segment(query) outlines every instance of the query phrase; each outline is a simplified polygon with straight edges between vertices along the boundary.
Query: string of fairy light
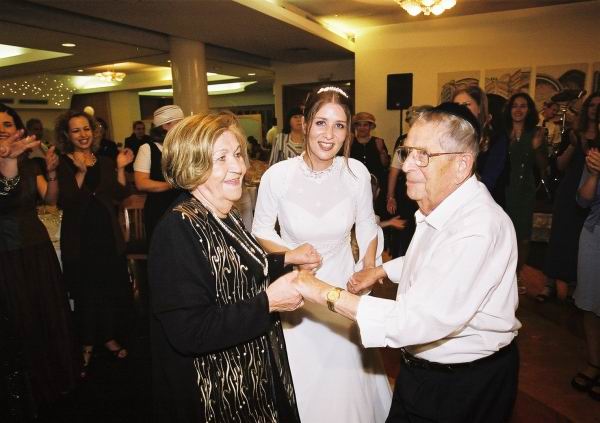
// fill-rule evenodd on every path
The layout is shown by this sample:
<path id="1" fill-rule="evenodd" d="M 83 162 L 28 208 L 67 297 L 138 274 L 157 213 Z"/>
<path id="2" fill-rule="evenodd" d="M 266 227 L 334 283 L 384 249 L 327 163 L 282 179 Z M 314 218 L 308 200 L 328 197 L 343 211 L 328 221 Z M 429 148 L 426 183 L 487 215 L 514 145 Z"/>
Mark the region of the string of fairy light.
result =
<path id="1" fill-rule="evenodd" d="M 47 99 L 49 103 L 59 107 L 70 101 L 72 95 L 76 89 L 68 85 L 70 81 L 63 80 L 43 75 L 26 79 L 22 79 L 15 81 L 0 81 L 0 97 L 29 98 L 38 98 Z"/>

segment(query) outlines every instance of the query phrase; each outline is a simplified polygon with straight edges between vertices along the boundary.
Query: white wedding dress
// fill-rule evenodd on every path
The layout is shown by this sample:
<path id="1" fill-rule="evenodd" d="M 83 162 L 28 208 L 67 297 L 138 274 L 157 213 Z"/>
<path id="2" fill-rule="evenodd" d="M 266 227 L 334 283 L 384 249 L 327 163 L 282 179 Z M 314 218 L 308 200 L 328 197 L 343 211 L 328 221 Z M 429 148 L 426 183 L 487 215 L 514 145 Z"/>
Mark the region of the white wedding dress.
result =
<path id="1" fill-rule="evenodd" d="M 362 258 L 369 243 L 378 236 L 378 258 L 382 249 L 383 240 L 373 212 L 370 176 L 365 166 L 354 159 L 348 159 L 348 167 L 343 157 L 336 157 L 331 167 L 321 172 L 312 172 L 305 163 L 302 155 L 278 163 L 267 170 L 261 179 L 252 230 L 255 236 L 291 248 L 306 243 L 312 244 L 322 256 L 323 262 L 316 277 L 344 289 L 351 273 L 362 268 Z M 281 313 L 289 359 L 301 421 L 305 423 L 376 423 L 385 421 L 391 405 L 391 390 L 377 350 L 362 348 L 357 324 L 325 308 L 307 303 L 303 308 L 291 313 Z M 350 233 L 355 223 L 361 260 L 355 265 L 351 249 Z M 279 222 L 281 237 L 275 231 L 275 221 Z"/>

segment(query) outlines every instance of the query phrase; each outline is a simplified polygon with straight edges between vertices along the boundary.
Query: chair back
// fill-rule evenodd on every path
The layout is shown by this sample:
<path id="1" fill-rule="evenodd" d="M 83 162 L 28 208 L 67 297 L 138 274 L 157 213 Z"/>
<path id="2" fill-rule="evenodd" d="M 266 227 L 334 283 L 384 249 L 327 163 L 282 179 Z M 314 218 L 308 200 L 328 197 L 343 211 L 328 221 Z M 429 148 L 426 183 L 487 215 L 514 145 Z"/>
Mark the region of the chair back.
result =
<path id="1" fill-rule="evenodd" d="M 144 206 L 146 194 L 133 194 L 125 199 L 121 204 L 120 220 L 122 225 L 123 233 L 126 244 L 127 257 L 131 258 L 146 258 L 148 246 L 144 222 Z"/>

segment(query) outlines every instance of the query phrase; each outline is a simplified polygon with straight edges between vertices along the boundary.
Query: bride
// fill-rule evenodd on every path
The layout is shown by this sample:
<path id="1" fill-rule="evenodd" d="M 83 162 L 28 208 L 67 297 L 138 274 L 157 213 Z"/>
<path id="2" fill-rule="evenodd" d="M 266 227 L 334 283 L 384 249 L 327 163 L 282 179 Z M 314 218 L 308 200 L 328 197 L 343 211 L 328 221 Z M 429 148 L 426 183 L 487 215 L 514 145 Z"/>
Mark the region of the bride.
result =
<path id="1" fill-rule="evenodd" d="M 362 163 L 348 158 L 351 138 L 350 125 L 351 115 L 349 98 L 345 92 L 336 87 L 325 87 L 310 95 L 305 106 L 304 128 L 307 144 L 302 155 L 278 163 L 268 169 L 261 179 L 253 225 L 253 233 L 267 252 L 287 251 L 305 243 L 313 244 L 323 260 L 316 274 L 319 279 L 329 280 L 343 289 L 354 271 L 375 266 L 382 249 L 383 239 L 377 225 L 372 205 L 370 174 Z M 368 423 L 385 421 L 391 402 L 391 390 L 377 350 L 362 348 L 356 324 L 327 310 L 306 303 L 304 308 L 282 316 L 284 331 L 301 420 L 310 423 L 328 422 Z M 350 241 L 350 231 L 355 224 L 360 254 L 358 263 L 354 262 Z M 344 157 L 336 156 L 343 146 Z M 280 227 L 280 236 L 275 229 L 277 220 Z"/>

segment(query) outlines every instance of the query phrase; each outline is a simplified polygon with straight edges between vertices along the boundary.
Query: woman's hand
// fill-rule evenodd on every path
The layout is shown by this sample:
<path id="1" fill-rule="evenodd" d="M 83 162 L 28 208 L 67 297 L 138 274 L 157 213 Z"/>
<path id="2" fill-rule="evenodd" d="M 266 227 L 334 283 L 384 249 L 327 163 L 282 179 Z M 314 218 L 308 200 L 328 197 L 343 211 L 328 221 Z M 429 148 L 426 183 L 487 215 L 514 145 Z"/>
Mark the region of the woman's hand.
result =
<path id="1" fill-rule="evenodd" d="M 119 152 L 116 158 L 116 162 L 117 166 L 118 169 L 122 169 L 124 168 L 129 164 L 133 162 L 134 158 L 134 154 L 132 150 L 128 148 L 124 148 L 119 151 Z"/>
<path id="2" fill-rule="evenodd" d="M 285 263 L 296 265 L 302 270 L 308 270 L 313 271 L 320 267 L 322 261 L 322 257 L 314 247 L 311 244 L 305 243 L 292 250 L 287 251 L 285 254 Z"/>
<path id="3" fill-rule="evenodd" d="M 383 228 L 387 227 L 391 227 L 398 230 L 402 230 L 406 228 L 406 226 L 407 220 L 403 219 L 399 216 L 395 216 L 390 219 L 387 220 L 380 223 L 380 226 Z"/>
<path id="4" fill-rule="evenodd" d="M 269 303 L 269 312 L 277 312 L 292 311 L 303 306 L 304 302 L 302 297 L 294 285 L 294 281 L 298 275 L 298 271 L 293 271 L 279 278 L 267 287 L 266 292 Z"/>
<path id="5" fill-rule="evenodd" d="M 36 140 L 35 136 L 30 136 L 23 138 L 24 130 L 19 130 L 7 138 L 0 141 L 0 159 L 14 159 L 26 151 L 40 145 L 40 141 Z"/>
<path id="6" fill-rule="evenodd" d="M 56 147 L 52 146 L 47 150 L 45 154 L 46 170 L 47 174 L 50 174 L 56 171 L 57 168 L 59 163 L 59 158 L 55 151 Z"/>
<path id="7" fill-rule="evenodd" d="M 600 151 L 595 148 L 591 148 L 586 156 L 586 164 L 590 174 L 595 175 L 600 175 Z"/>
<path id="8" fill-rule="evenodd" d="M 361 271 L 354 273 L 351 277 L 347 284 L 347 290 L 352 293 L 358 295 L 369 291 L 376 282 L 383 283 L 383 278 L 386 277 L 385 272 L 381 266 L 377 267 L 371 268 L 366 268 Z"/>
<path id="9" fill-rule="evenodd" d="M 397 205 L 395 197 L 388 197 L 387 200 L 386 209 L 388 212 L 389 213 L 393 215 L 395 214 L 397 209 Z"/>
<path id="10" fill-rule="evenodd" d="M 76 151 L 69 155 L 73 162 L 79 172 L 84 174 L 87 172 L 87 168 L 85 154 L 82 152 Z"/>

